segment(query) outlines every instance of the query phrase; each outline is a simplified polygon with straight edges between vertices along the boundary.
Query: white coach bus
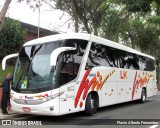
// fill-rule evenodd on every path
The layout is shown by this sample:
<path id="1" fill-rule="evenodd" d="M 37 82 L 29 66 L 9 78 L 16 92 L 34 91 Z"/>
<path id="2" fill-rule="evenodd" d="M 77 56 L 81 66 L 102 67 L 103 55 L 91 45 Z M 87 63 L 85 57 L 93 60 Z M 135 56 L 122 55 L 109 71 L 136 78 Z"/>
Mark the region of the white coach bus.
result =
<path id="1" fill-rule="evenodd" d="M 89 115 L 96 113 L 98 107 L 100 107 L 136 100 L 140 100 L 142 103 L 145 102 L 147 97 L 150 97 L 156 94 L 156 77 L 155 62 L 154 58 L 150 56 L 125 46 L 90 34 L 60 34 L 41 38 L 30 41 L 24 44 L 19 53 L 6 56 L 3 60 L 2 65 L 2 69 L 5 70 L 6 60 L 17 56 L 17 60 L 13 76 L 13 84 L 11 90 L 11 104 L 13 111 L 20 113 L 47 115 L 52 115 L 54 116 L 67 114 L 82 111 Z"/>

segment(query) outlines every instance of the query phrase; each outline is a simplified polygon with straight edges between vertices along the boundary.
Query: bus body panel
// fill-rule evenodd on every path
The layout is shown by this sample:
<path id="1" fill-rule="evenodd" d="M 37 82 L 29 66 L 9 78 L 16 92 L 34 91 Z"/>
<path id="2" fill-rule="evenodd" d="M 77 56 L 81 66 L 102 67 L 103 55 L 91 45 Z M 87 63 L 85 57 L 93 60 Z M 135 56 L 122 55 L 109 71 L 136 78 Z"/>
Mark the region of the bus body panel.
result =
<path id="1" fill-rule="evenodd" d="M 21 113 L 33 114 L 48 115 L 62 115 L 86 110 L 85 109 L 86 99 L 89 93 L 93 91 L 97 92 L 99 100 L 99 107 L 100 107 L 136 100 L 141 98 L 141 93 L 143 88 L 145 88 L 147 93 L 147 98 L 156 94 L 156 74 L 155 70 L 153 71 L 145 71 L 113 67 L 101 66 L 96 66 L 91 68 L 87 68 L 87 62 L 91 46 L 93 42 L 118 49 L 119 49 L 139 55 L 147 57 L 154 59 L 150 56 L 137 51 L 122 45 L 115 43 L 111 41 L 87 34 L 63 34 L 61 35 L 50 36 L 34 40 L 23 45 L 25 46 L 29 46 L 46 43 L 52 41 L 66 39 L 85 39 L 88 43 L 87 47 L 83 56 L 79 70 L 76 78 L 63 85 L 59 86 L 60 87 L 49 91 L 39 93 L 29 94 L 18 93 L 12 90 L 11 93 L 11 103 L 13 111 Z M 35 105 L 29 104 L 33 99 L 39 101 L 49 97 L 53 98 L 40 104 Z M 28 108 L 31 110 L 27 112 L 22 109 L 24 108 Z M 22 100 L 25 103 L 18 103 Z"/>
<path id="2" fill-rule="evenodd" d="M 33 94 L 27 94 L 17 93 L 13 91 L 11 91 L 11 104 L 13 111 L 17 112 L 18 113 L 34 114 L 41 115 L 60 115 L 59 108 L 59 96 L 64 94 L 64 92 L 60 92 L 59 89 L 54 89 L 54 90 L 41 93 Z M 50 98 L 50 100 L 44 102 L 42 101 L 46 98 Z M 24 108 L 28 108 L 29 110 L 30 111 L 26 111 L 22 109 Z M 43 103 L 39 103 L 40 99 L 42 102 Z M 37 103 L 37 104 L 34 103 L 38 102 Z M 34 104 L 36 105 L 33 105 Z"/>
<path id="3" fill-rule="evenodd" d="M 75 109 L 74 104 L 75 94 L 75 90 L 76 82 L 72 82 L 70 83 L 65 85 L 61 87 L 60 86 L 60 91 L 64 91 L 65 92 L 64 95 L 61 95 L 59 101 L 60 99 L 60 113 L 61 115 L 71 113 L 78 111 L 79 111 L 79 109 Z"/>

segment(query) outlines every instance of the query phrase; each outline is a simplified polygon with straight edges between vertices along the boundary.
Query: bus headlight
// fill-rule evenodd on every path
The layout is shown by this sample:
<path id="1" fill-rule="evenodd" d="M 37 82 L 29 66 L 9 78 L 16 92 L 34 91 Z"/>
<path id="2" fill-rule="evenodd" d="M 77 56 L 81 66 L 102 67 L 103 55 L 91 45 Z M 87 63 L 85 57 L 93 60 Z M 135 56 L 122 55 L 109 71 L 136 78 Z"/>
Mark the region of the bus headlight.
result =
<path id="1" fill-rule="evenodd" d="M 43 103 L 54 99 L 58 97 L 64 93 L 64 91 L 59 93 L 46 97 L 45 97 L 41 99 L 40 100 L 41 103 Z"/>
<path id="2" fill-rule="evenodd" d="M 41 99 L 42 102 L 44 102 L 48 101 L 48 98 L 45 98 Z"/>

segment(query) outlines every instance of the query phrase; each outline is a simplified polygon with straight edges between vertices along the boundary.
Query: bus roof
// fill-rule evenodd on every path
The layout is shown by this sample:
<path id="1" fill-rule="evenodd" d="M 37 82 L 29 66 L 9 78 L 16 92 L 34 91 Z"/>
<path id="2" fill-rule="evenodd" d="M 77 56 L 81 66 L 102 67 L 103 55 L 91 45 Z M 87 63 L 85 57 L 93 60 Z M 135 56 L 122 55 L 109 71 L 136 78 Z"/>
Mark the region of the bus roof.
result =
<path id="1" fill-rule="evenodd" d="M 91 34 L 81 33 L 70 33 L 68 34 L 58 34 L 44 37 L 35 39 L 25 43 L 23 46 L 25 47 L 26 46 L 31 46 L 41 44 L 47 43 L 53 41 L 60 40 L 71 39 L 75 39 L 90 40 L 93 42 L 99 43 L 105 45 L 119 49 L 140 55 L 151 58 L 155 60 L 154 57 L 151 56 L 140 52 L 140 51 L 135 50 L 131 48 L 115 42 L 99 37 Z"/>

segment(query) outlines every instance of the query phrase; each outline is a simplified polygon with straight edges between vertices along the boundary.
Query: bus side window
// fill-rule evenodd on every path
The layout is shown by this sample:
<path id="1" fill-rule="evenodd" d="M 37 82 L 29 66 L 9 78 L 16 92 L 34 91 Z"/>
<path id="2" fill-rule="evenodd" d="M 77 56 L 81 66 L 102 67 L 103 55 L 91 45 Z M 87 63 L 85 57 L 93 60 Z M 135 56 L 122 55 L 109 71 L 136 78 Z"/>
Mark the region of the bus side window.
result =
<path id="1" fill-rule="evenodd" d="M 77 74 L 77 69 L 75 68 L 77 68 L 75 63 L 74 62 L 74 53 L 75 55 L 74 51 L 66 51 L 68 52 L 64 52 L 62 56 L 61 66 L 60 73 L 60 84 L 62 85 L 76 78 Z"/>
<path id="2" fill-rule="evenodd" d="M 109 54 L 108 48 L 107 46 L 93 42 L 91 46 L 87 61 L 86 65 L 86 69 L 85 67 L 86 71 L 88 69 L 90 69 L 96 66 L 105 66 L 109 67 L 113 66 L 112 60 L 110 63 L 110 60 L 107 54 L 108 52 Z"/>
<path id="3" fill-rule="evenodd" d="M 88 43 L 89 42 L 85 40 L 73 39 L 68 39 L 70 40 L 66 40 L 66 42 L 65 46 L 72 47 L 76 47 L 76 50 L 70 51 L 66 51 L 62 53 L 60 63 L 61 67 L 60 65 L 60 70 L 59 81 L 60 85 L 63 85 L 73 80 L 77 77 L 80 67 L 85 50 Z"/>
<path id="4" fill-rule="evenodd" d="M 146 69 L 147 71 L 151 71 L 155 70 L 155 65 L 154 60 L 153 60 L 149 58 L 147 58 L 146 61 Z"/>

